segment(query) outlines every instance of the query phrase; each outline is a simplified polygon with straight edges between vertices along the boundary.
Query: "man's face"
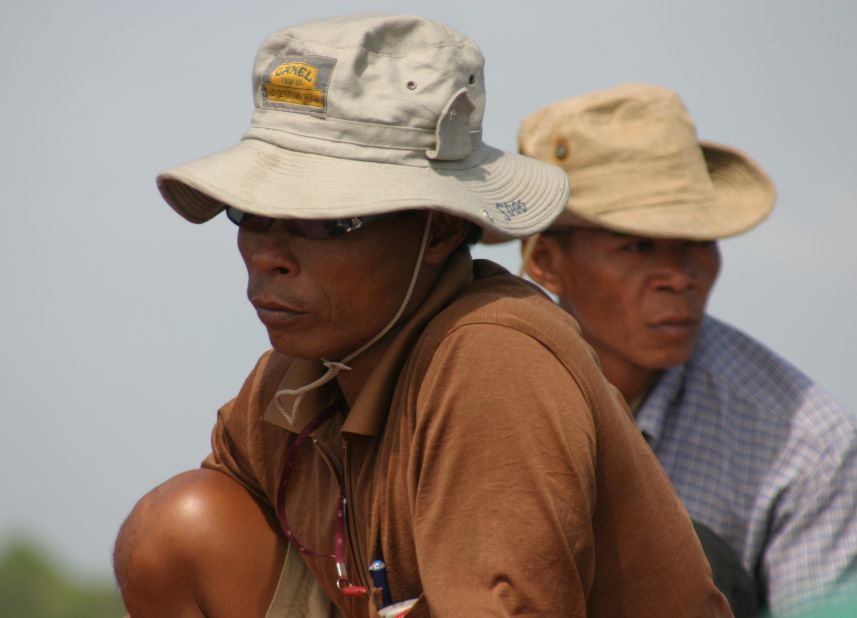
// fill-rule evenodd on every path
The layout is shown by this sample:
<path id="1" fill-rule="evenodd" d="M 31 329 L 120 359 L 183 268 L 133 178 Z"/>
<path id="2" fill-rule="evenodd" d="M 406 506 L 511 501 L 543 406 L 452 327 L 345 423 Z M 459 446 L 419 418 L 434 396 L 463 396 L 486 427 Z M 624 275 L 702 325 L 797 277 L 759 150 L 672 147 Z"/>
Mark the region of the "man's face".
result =
<path id="1" fill-rule="evenodd" d="M 339 360 L 362 345 L 382 329 L 393 316 L 403 300 L 415 263 L 425 218 L 424 212 L 414 216 L 392 215 L 367 222 L 362 228 L 333 238 L 309 239 L 290 232 L 282 221 L 276 221 L 266 232 L 238 229 L 238 248 L 248 270 L 248 297 L 266 328 L 273 348 L 287 355 L 299 358 L 323 358 Z"/>
<path id="2" fill-rule="evenodd" d="M 548 236 L 540 240 L 553 255 L 554 264 L 553 281 L 547 287 L 558 295 L 559 304 L 577 318 L 585 337 L 600 356 L 605 369 L 622 365 L 643 370 L 662 370 L 685 362 L 690 356 L 698 334 L 708 296 L 719 271 L 720 259 L 716 243 L 673 239 L 656 239 L 631 236 L 598 229 L 575 228 L 569 232 Z M 539 260 L 546 259 L 542 250 Z"/>

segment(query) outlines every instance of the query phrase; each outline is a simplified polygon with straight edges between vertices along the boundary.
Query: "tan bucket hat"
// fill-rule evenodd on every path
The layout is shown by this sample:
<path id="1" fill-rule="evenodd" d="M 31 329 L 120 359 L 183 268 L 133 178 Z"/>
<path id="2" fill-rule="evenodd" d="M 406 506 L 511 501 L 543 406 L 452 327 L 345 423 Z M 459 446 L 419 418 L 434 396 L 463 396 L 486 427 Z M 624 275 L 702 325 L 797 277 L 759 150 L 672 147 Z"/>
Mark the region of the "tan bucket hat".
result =
<path id="1" fill-rule="evenodd" d="M 767 174 L 749 157 L 736 149 L 698 140 L 695 127 L 686 108 L 676 93 L 661 87 L 644 84 L 626 84 L 609 89 L 593 92 L 555 103 L 525 118 L 519 129 L 519 149 L 521 153 L 562 167 L 570 177 L 573 190 L 564 213 L 552 224 L 552 229 L 574 225 L 595 226 L 642 236 L 710 240 L 736 235 L 753 227 L 769 214 L 775 203 L 775 188 Z"/>
<path id="2" fill-rule="evenodd" d="M 482 53 L 474 42 L 444 24 L 413 16 L 363 14 L 320 20 L 282 30 L 267 37 L 256 54 L 252 83 L 255 106 L 251 126 L 238 145 L 216 154 L 165 171 L 156 179 L 164 199 L 191 222 L 205 222 L 229 205 L 251 213 L 282 218 L 340 218 L 426 207 L 451 213 L 480 225 L 490 237 L 525 237 L 543 230 L 562 210 L 568 198 L 568 180 L 560 169 L 520 155 L 506 153 L 482 143 L 481 127 L 485 103 Z"/>

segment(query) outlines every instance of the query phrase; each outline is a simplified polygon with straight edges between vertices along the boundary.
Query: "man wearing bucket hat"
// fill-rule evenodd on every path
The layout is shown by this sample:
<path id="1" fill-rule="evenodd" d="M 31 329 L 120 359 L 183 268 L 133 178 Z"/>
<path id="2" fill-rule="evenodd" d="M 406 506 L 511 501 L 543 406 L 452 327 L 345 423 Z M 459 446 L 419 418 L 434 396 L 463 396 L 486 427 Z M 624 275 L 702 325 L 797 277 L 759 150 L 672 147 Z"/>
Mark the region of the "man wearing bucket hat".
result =
<path id="1" fill-rule="evenodd" d="M 555 167 L 488 147 L 480 137 L 485 97 L 481 52 L 471 40 L 442 24 L 416 17 L 361 15 L 318 21 L 277 32 L 266 39 L 255 58 L 253 125 L 237 147 L 161 173 L 158 185 L 167 202 L 189 221 L 203 222 L 223 211 L 238 227 L 238 247 L 249 274 L 248 294 L 272 342 L 236 397 L 220 410 L 204 468 L 176 476 L 142 498 L 121 529 L 115 553 L 116 574 L 131 616 L 370 615 L 375 604 L 410 604 L 410 615 L 725 616 L 729 609 L 715 586 L 686 512 L 571 319 L 540 292 L 491 263 L 472 262 L 467 241 L 473 229 L 505 237 L 525 237 L 543 230 L 568 201 L 568 179 Z"/>
<path id="2" fill-rule="evenodd" d="M 706 302 L 721 265 L 716 240 L 747 231 L 766 217 L 773 207 L 776 192 L 767 175 L 753 160 L 735 149 L 697 140 L 695 126 L 677 94 L 653 85 L 629 84 L 560 101 L 527 117 L 520 126 L 520 152 L 565 169 L 574 188 L 565 212 L 545 232 L 523 244 L 529 276 L 557 296 L 559 304 L 577 319 L 583 334 L 598 355 L 607 378 L 618 387 L 692 517 L 725 540 L 756 580 L 761 599 L 776 614 L 797 606 L 848 578 L 857 560 L 857 436 L 855 418 L 802 373 L 746 335 L 705 314 Z"/>

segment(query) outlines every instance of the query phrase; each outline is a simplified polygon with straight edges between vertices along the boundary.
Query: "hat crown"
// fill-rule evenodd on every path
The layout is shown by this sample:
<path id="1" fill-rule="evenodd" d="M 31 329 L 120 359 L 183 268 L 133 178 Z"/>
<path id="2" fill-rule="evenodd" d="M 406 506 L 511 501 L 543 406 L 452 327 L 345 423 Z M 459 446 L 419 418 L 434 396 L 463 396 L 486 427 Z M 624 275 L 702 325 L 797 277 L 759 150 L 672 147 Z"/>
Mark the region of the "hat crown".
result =
<path id="1" fill-rule="evenodd" d="M 574 187 L 565 212 L 556 219 L 553 226 L 587 225 L 647 236 L 698 239 L 716 239 L 740 233 L 761 221 L 773 207 L 775 192 L 769 177 L 750 158 L 735 149 L 699 142 L 694 124 L 687 109 L 677 94 L 665 88 L 646 84 L 625 84 L 610 89 L 592 92 L 552 104 L 524 119 L 519 132 L 520 153 L 563 167 Z"/>
<path id="2" fill-rule="evenodd" d="M 588 93 L 550 106 L 525 119 L 521 126 L 519 137 L 522 153 L 557 164 L 572 174 L 579 170 L 612 164 L 651 160 L 687 151 L 698 152 L 697 160 L 703 171 L 704 166 L 693 121 L 678 95 L 667 89 L 649 84 L 626 84 L 610 89 Z"/>
<path id="3" fill-rule="evenodd" d="M 325 141 L 354 144 L 353 157 L 378 161 L 427 165 L 425 151 L 439 150 L 437 129 L 449 102 L 464 88 L 471 105 L 467 107 L 469 116 L 453 125 L 472 145 L 464 155 L 481 146 L 481 125 L 485 107 L 484 58 L 476 43 L 445 24 L 414 16 L 366 14 L 314 21 L 268 35 L 257 52 L 253 77 L 255 108 L 253 130 L 279 132 L 279 136 L 264 136 L 302 151 L 326 154 Z"/>

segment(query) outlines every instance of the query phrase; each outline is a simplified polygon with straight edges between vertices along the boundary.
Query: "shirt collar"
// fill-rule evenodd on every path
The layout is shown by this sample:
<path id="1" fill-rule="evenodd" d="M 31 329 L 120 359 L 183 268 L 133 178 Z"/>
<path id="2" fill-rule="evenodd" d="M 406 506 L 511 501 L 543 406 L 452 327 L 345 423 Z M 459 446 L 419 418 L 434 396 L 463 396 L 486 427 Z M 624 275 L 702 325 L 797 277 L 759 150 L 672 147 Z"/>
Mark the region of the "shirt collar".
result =
<path id="1" fill-rule="evenodd" d="M 473 263 L 468 249 L 461 249 L 451 256 L 431 290 L 413 315 L 380 341 L 390 340 L 390 344 L 365 383 L 341 427 L 343 432 L 371 436 L 378 435 L 386 418 L 401 369 L 417 338 L 427 323 L 473 282 Z M 318 413 L 340 396 L 338 385 L 334 380 L 299 397 L 284 395 L 271 398 L 262 419 L 298 434 Z M 327 371 L 319 360 L 295 359 L 285 373 L 277 389 L 293 389 L 311 382 Z M 358 356 L 350 365 L 357 366 L 365 359 Z"/>
<path id="2" fill-rule="evenodd" d="M 675 401 L 679 398 L 682 390 L 684 376 L 687 366 L 683 364 L 667 370 L 663 373 L 653 388 L 636 411 L 635 420 L 640 430 L 652 449 L 656 448 L 661 438 L 666 418 Z"/>

